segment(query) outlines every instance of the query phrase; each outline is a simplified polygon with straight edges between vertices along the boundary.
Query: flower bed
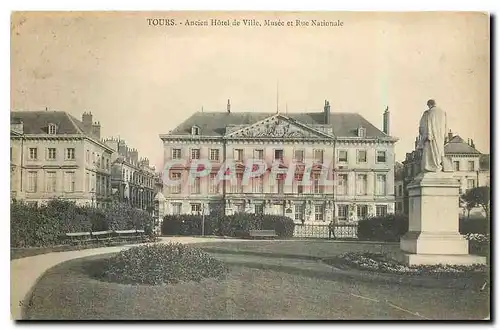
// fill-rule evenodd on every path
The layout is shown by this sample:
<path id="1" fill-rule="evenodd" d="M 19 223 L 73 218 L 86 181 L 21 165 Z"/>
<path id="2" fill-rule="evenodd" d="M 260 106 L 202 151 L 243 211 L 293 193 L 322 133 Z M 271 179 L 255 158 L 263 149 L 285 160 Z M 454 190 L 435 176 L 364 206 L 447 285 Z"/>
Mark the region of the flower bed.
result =
<path id="1" fill-rule="evenodd" d="M 490 242 L 490 238 L 489 235 L 480 234 L 476 233 L 470 233 L 462 236 L 469 241 L 474 241 L 479 243 Z"/>
<path id="2" fill-rule="evenodd" d="M 217 277 L 224 275 L 228 270 L 223 263 L 212 257 L 207 253 L 198 248 L 178 243 L 170 243 L 168 244 L 150 244 L 131 248 L 120 252 L 112 257 L 103 265 L 103 269 L 100 277 L 108 281 L 126 284 L 147 284 L 152 285 L 174 283 L 182 281 L 199 281 L 204 278 Z"/>
<path id="3" fill-rule="evenodd" d="M 410 266 L 400 263 L 382 254 L 365 252 L 363 253 L 349 253 L 343 254 L 333 259 L 325 260 L 328 264 L 342 268 L 352 268 L 362 270 L 372 271 L 384 273 L 408 275 L 424 275 L 429 274 L 433 275 L 460 274 L 485 273 L 488 269 L 486 265 L 473 265 L 469 266 L 453 265 L 432 265 Z"/>

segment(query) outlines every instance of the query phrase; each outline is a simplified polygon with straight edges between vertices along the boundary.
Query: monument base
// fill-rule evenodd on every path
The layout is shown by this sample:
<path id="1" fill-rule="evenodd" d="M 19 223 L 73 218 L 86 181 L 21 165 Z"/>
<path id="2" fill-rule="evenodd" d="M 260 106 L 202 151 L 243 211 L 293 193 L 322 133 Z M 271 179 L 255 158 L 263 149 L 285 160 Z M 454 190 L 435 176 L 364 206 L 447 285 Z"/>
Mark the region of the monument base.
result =
<path id="1" fill-rule="evenodd" d="M 409 198 L 409 230 L 400 240 L 400 251 L 395 259 L 409 265 L 435 265 L 439 264 L 460 265 L 485 264 L 487 258 L 468 254 L 468 242 L 459 232 L 458 224 L 459 204 L 459 185 L 457 179 L 453 177 L 453 173 L 438 172 L 422 173 L 408 186 Z"/>
<path id="2" fill-rule="evenodd" d="M 402 263 L 410 266 L 417 265 L 436 265 L 440 264 L 445 265 L 467 265 L 482 264 L 486 264 L 486 257 L 468 254 L 460 255 L 453 254 L 449 255 L 441 254 L 411 254 L 402 252 L 397 256 L 393 256 L 396 260 Z"/>

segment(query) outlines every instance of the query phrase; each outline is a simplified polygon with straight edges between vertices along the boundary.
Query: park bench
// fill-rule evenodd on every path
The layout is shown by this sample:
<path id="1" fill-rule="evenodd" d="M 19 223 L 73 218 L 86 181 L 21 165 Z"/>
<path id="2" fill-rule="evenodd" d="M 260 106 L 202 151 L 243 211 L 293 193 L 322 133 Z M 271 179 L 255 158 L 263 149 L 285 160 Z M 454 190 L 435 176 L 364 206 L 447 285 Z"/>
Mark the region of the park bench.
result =
<path id="1" fill-rule="evenodd" d="M 144 230 L 140 230 L 133 229 L 129 230 L 115 230 L 114 232 L 117 236 L 118 241 L 135 241 L 141 238 L 142 238 L 143 234 L 144 234 Z"/>
<path id="2" fill-rule="evenodd" d="M 77 232 L 75 233 L 66 233 L 66 236 L 65 234 L 66 239 L 70 244 L 74 245 L 91 243 L 93 241 L 92 237 L 91 232 Z"/>
<path id="3" fill-rule="evenodd" d="M 249 233 L 250 238 L 260 237 L 263 238 L 263 237 L 272 238 L 277 237 L 275 230 L 250 230 Z"/>
<path id="4" fill-rule="evenodd" d="M 107 230 L 109 231 L 100 231 L 92 232 L 92 237 L 95 238 L 96 242 L 98 243 L 100 242 L 108 244 L 113 240 L 113 235 L 112 237 L 113 231 Z"/>

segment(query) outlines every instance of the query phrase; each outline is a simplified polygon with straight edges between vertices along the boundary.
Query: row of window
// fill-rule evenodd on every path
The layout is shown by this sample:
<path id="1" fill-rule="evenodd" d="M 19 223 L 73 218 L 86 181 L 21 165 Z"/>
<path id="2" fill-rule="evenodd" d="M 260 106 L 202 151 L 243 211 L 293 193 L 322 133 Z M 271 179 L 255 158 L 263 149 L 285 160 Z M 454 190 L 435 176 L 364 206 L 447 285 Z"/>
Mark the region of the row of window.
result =
<path id="1" fill-rule="evenodd" d="M 368 178 L 367 174 L 356 174 L 356 187 L 355 194 L 360 196 L 368 194 Z M 375 178 L 375 195 L 382 196 L 386 195 L 387 189 L 386 178 L 386 174 L 377 174 Z M 348 183 L 349 182 L 347 174 L 340 174 L 337 181 L 336 194 L 341 195 L 349 195 Z M 220 181 L 217 181 L 217 173 L 211 173 L 208 185 L 209 189 L 209 194 L 218 194 L 220 190 Z M 279 178 L 274 182 L 270 182 L 270 192 L 280 194 L 284 193 L 285 179 Z M 230 192 L 235 193 L 243 193 L 243 173 L 236 173 L 236 184 L 229 186 Z M 264 193 L 264 179 L 261 175 L 260 177 L 252 178 L 252 193 Z M 320 176 L 317 174 L 313 176 L 311 193 L 324 194 L 325 186 L 320 184 Z M 191 194 L 201 194 L 201 181 L 199 177 L 194 179 L 190 189 Z M 181 184 L 170 186 L 170 194 L 181 194 Z M 303 185 L 292 185 L 293 193 L 303 194 Z M 181 172 L 171 172 L 171 180 L 181 180 Z M 295 178 L 300 181 L 303 178 L 298 174 Z"/>
<path id="2" fill-rule="evenodd" d="M 122 179 L 125 181 L 131 182 L 135 184 L 139 184 L 144 185 L 151 188 L 154 186 L 154 180 L 155 179 L 140 175 L 135 172 L 131 170 L 126 169 L 122 169 Z"/>
<path id="3" fill-rule="evenodd" d="M 52 147 L 46 149 L 46 159 L 49 160 L 56 160 L 57 158 L 57 149 Z M 28 156 L 30 160 L 38 160 L 39 158 L 38 147 L 30 147 L 29 150 L 29 156 Z M 65 148 L 65 153 L 64 151 L 65 159 L 66 160 L 74 160 L 75 158 L 75 148 Z"/>
<path id="4" fill-rule="evenodd" d="M 109 171 L 110 167 L 110 162 L 109 158 L 105 158 L 104 155 L 100 155 L 96 152 L 92 152 L 92 157 L 89 150 L 87 148 L 86 153 L 86 161 L 87 165 L 92 163 L 97 168 Z"/>
<path id="5" fill-rule="evenodd" d="M 321 163 L 324 161 L 324 149 L 316 149 L 313 151 L 314 161 Z M 348 150 L 338 150 L 338 157 L 337 161 L 341 163 L 348 163 Z M 357 163 L 367 163 L 367 150 L 357 150 Z M 294 152 L 294 161 L 299 162 L 303 162 L 304 160 L 305 150 L 301 149 L 296 149 Z M 220 161 L 219 155 L 220 157 L 219 149 L 209 149 L 209 159 L 212 161 Z M 386 151 L 380 150 L 376 154 L 376 163 L 386 163 Z M 237 161 L 243 161 L 244 149 L 234 149 L 233 159 Z M 283 160 L 284 156 L 284 149 L 274 149 L 274 160 Z M 193 160 L 200 159 L 201 152 L 199 148 L 191 149 L 190 158 Z M 182 149 L 174 148 L 172 151 L 172 159 L 182 159 Z M 255 149 L 253 153 L 254 159 L 264 159 L 264 149 Z"/>
<path id="6" fill-rule="evenodd" d="M 467 164 L 467 171 L 471 172 L 475 171 L 475 162 L 473 161 L 468 161 Z M 460 162 L 458 161 L 453 161 L 453 167 L 454 171 L 461 171 Z"/>
<path id="7" fill-rule="evenodd" d="M 338 220 L 347 220 L 349 215 L 349 204 L 338 204 L 337 207 L 338 212 L 337 216 Z M 314 205 L 314 221 L 325 221 L 325 205 Z M 295 207 L 294 219 L 297 221 L 301 221 L 305 219 L 305 208 L 303 204 L 296 204 Z M 356 205 L 356 212 L 358 220 L 364 219 L 368 217 L 368 205 Z M 375 205 L 376 216 L 386 216 L 388 209 L 387 205 Z M 202 211 L 201 203 L 190 203 L 191 213 L 196 215 L 201 213 Z M 172 212 L 176 215 L 182 214 L 182 203 L 172 203 Z M 264 214 L 264 204 L 256 204 L 254 210 L 255 214 Z M 236 212 L 245 212 L 245 207 L 244 203 L 237 203 L 235 206 Z"/>
<path id="8" fill-rule="evenodd" d="M 63 189 L 64 192 L 75 192 L 76 183 L 75 178 L 75 171 L 67 171 L 63 173 L 63 180 L 64 184 Z M 34 193 L 39 191 L 38 172 L 36 171 L 27 171 L 27 186 L 26 191 L 30 193 Z M 57 173 L 54 171 L 46 171 L 46 185 L 45 192 L 57 192 Z"/>

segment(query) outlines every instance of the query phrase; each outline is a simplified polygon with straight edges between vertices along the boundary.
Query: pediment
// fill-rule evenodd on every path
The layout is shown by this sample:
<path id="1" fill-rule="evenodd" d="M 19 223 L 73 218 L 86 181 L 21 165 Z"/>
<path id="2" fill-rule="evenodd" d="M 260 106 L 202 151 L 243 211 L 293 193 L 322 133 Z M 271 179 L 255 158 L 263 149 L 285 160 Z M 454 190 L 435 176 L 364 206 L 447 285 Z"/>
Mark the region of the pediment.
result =
<path id="1" fill-rule="evenodd" d="M 226 135 L 227 137 L 242 138 L 332 138 L 329 134 L 322 132 L 297 121 L 282 115 L 278 114 L 253 124 L 233 131 Z"/>

